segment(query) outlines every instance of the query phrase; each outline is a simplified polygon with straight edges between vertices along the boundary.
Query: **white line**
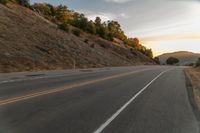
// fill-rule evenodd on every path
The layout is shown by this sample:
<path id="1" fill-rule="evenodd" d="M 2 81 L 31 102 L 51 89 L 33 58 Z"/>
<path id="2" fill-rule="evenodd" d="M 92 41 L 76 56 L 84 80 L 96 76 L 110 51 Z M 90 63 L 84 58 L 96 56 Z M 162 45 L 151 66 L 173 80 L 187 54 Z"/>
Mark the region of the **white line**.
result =
<path id="1" fill-rule="evenodd" d="M 100 133 L 114 120 L 127 106 L 134 100 L 146 89 L 157 79 L 166 72 L 171 70 L 174 69 L 173 67 L 172 69 L 168 69 L 168 70 L 162 72 L 158 75 L 150 82 L 142 89 L 136 94 L 126 103 L 118 110 L 104 123 L 96 130 L 92 133 Z"/>

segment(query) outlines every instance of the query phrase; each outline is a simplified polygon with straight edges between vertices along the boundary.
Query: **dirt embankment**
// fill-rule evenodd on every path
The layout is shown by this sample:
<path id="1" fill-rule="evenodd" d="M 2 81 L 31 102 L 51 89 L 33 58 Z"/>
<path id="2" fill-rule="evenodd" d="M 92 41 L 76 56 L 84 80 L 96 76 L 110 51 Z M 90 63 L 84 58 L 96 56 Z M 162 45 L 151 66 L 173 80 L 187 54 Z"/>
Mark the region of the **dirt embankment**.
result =
<path id="1" fill-rule="evenodd" d="M 122 47 L 111 42 L 107 41 L 95 36 L 82 32 L 80 37 L 75 36 L 71 33 L 67 33 L 61 30 L 54 24 L 50 22 L 36 13 L 26 8 L 14 4 L 6 6 L 0 4 L 0 72 L 32 71 L 43 70 L 68 69 L 73 68 L 74 64 L 78 68 L 100 67 L 111 66 L 126 66 L 131 65 L 150 64 L 154 64 L 153 60 L 135 50 L 130 50 L 130 48 Z"/>
<path id="2" fill-rule="evenodd" d="M 189 77 L 192 84 L 193 89 L 194 97 L 200 111 L 200 68 L 189 68 L 185 70 L 187 74 L 188 78 Z"/>
<path id="3" fill-rule="evenodd" d="M 199 127 L 200 125 L 200 68 L 189 68 L 185 69 L 186 78 L 186 82 L 188 90 L 189 98 L 191 104 L 193 108 L 193 109 L 198 121 L 199 121 Z"/>

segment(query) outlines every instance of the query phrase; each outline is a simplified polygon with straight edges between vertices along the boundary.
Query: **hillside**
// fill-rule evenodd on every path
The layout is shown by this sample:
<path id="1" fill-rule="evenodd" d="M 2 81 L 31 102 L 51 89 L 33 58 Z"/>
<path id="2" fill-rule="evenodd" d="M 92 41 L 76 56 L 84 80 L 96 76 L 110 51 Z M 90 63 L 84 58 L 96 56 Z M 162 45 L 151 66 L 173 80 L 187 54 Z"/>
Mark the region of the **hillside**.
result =
<path id="1" fill-rule="evenodd" d="M 82 31 L 80 37 L 75 36 L 71 33 L 67 33 L 61 30 L 54 24 L 44 18 L 38 14 L 27 8 L 14 4 L 9 4 L 6 6 L 0 4 L 0 72 L 30 71 L 41 70 L 69 69 L 73 67 L 75 63 L 77 68 L 101 67 L 110 66 L 125 66 L 130 65 L 151 64 L 155 63 L 148 57 L 137 51 L 126 46 L 121 46 L 103 39 L 94 35 L 89 34 Z M 70 29 L 74 29 L 74 27 L 70 26 Z"/>
<path id="2" fill-rule="evenodd" d="M 172 57 L 178 58 L 180 62 L 179 64 L 182 65 L 188 65 L 192 63 L 195 63 L 200 56 L 200 54 L 196 53 L 189 52 L 185 51 L 178 51 L 180 52 L 167 53 L 163 54 L 159 56 L 158 56 L 162 64 L 166 64 L 165 63 L 167 59 L 167 58 Z"/>

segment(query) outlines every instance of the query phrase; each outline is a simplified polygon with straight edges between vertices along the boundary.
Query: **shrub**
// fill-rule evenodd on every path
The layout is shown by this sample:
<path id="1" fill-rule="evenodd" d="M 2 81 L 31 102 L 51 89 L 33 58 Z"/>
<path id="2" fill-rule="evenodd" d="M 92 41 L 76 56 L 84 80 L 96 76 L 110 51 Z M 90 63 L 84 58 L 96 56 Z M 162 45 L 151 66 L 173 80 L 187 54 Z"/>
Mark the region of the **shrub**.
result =
<path id="1" fill-rule="evenodd" d="M 73 29 L 72 32 L 73 34 L 79 37 L 81 33 L 82 32 L 78 29 Z"/>
<path id="2" fill-rule="evenodd" d="M 59 27 L 60 29 L 65 31 L 68 32 L 69 32 L 69 27 L 67 23 L 63 23 L 59 25 Z"/>
<path id="3" fill-rule="evenodd" d="M 0 3 L 3 4 L 7 4 L 10 0 L 0 0 Z"/>
<path id="4" fill-rule="evenodd" d="M 29 0 L 0 0 L 0 3 L 3 4 L 7 4 L 9 2 L 14 2 L 26 7 L 30 7 L 30 3 Z"/>
<path id="5" fill-rule="evenodd" d="M 30 7 L 30 3 L 29 0 L 16 0 L 19 4 L 26 7 Z"/>
<path id="6" fill-rule="evenodd" d="M 85 39 L 84 42 L 88 44 L 89 40 L 87 39 Z"/>
<path id="7" fill-rule="evenodd" d="M 134 48 L 130 48 L 130 52 L 134 55 L 137 56 L 136 52 L 135 52 Z"/>
<path id="8" fill-rule="evenodd" d="M 157 64 L 160 64 L 160 61 L 158 57 L 155 57 L 154 60 Z"/>
<path id="9" fill-rule="evenodd" d="M 171 65 L 173 65 L 179 63 L 179 59 L 178 59 L 174 57 L 170 57 L 166 60 L 166 64 Z"/>
<path id="10" fill-rule="evenodd" d="M 95 46 L 94 42 L 93 44 L 90 45 L 91 48 L 94 48 Z"/>
<path id="11" fill-rule="evenodd" d="M 196 67 L 199 67 L 200 65 L 200 58 L 199 58 L 196 63 Z"/>

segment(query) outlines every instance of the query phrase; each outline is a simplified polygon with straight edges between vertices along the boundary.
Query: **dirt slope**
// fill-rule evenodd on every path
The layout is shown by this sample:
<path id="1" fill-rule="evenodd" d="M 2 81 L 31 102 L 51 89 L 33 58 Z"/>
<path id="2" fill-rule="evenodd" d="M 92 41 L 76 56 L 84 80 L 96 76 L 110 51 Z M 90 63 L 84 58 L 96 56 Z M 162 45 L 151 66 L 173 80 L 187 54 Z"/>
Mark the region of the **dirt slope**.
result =
<path id="1" fill-rule="evenodd" d="M 0 4 L 0 72 L 4 72 L 45 70 L 64 69 L 73 68 L 75 61 L 76 67 L 81 68 L 95 67 L 114 66 L 136 65 L 141 64 L 153 64 L 154 62 L 150 59 L 144 55 L 137 51 L 122 47 L 113 44 L 98 37 L 90 35 L 91 34 L 82 33 L 80 38 L 70 33 L 67 33 L 59 29 L 58 29 L 56 25 L 48 21 L 42 17 L 28 9 L 20 6 L 11 4 L 6 7 Z M 88 38 L 88 42 L 84 41 Z"/>

